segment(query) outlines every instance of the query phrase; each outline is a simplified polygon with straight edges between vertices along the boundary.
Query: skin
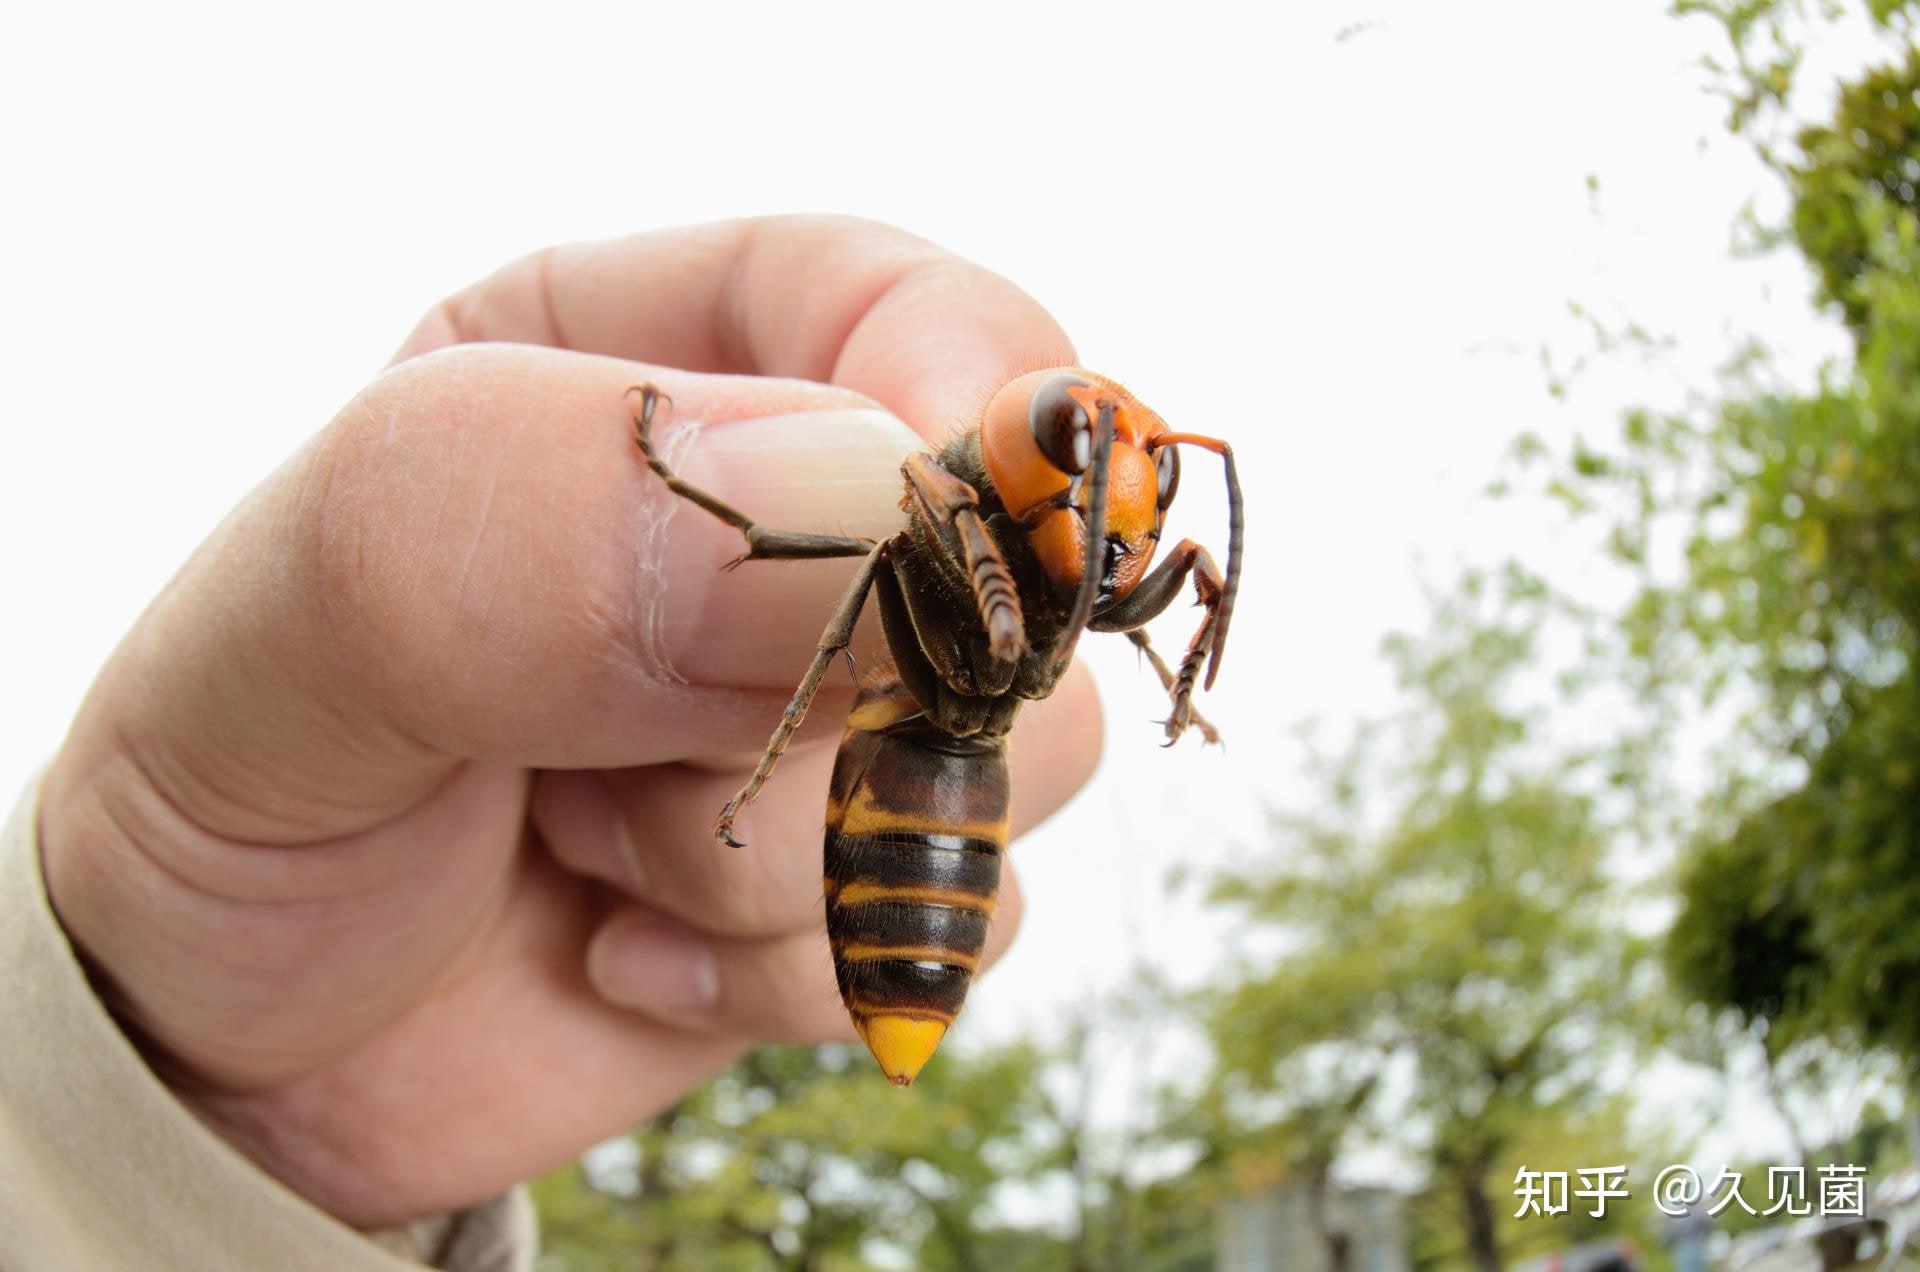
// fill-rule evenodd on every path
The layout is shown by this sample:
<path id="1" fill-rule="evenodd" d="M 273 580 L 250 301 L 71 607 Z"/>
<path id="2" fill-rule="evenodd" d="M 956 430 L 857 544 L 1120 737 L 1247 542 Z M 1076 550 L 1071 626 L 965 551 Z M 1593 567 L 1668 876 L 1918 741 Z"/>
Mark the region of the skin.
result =
<path id="1" fill-rule="evenodd" d="M 890 515 L 897 475 L 799 489 L 753 445 L 723 445 L 730 421 L 883 404 L 928 440 L 940 438 L 1019 372 L 1075 360 L 1052 318 L 1008 282 L 890 227 L 805 216 L 727 223 L 553 249 L 517 262 L 431 311 L 387 370 L 227 518 L 144 615 L 101 673 L 44 783 L 39 826 L 47 881 L 60 919 L 128 1032 L 188 1106 L 261 1166 L 350 1225 L 377 1228 L 479 1202 L 662 1109 L 757 1042 L 850 1039 L 821 924 L 819 836 L 832 751 L 851 695 L 840 676 L 741 827 L 751 847 L 731 853 L 709 839 L 710 820 L 751 767 L 854 562 L 756 563 L 722 574 L 738 535 L 684 511 L 655 536 L 665 493 L 636 457 L 623 391 L 650 380 L 672 396 L 677 417 L 705 421 L 687 454 L 688 474 L 772 524 L 807 529 Z M 1078 673 L 1013 734 L 1016 833 L 1055 810 L 1089 777 L 1099 751 L 1099 707 Z M 1021 904 L 1010 873 L 987 948 L 991 960 L 1010 942 Z M 664 647 L 643 651 L 633 615 L 658 610 Z"/>

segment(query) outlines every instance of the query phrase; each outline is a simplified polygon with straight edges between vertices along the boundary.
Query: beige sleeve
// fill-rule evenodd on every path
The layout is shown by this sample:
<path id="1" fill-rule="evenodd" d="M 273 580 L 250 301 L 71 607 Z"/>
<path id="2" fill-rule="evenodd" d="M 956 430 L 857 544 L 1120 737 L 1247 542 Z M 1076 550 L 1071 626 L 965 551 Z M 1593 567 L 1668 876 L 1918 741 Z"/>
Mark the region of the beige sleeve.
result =
<path id="1" fill-rule="evenodd" d="M 474 1209 L 382 1234 L 363 1234 L 339 1223 L 265 1174 L 198 1121 L 149 1070 L 99 1002 L 51 910 L 39 866 L 35 782 L 0 835 L 0 1267 L 28 1272 L 115 1272 L 120 1269 L 281 1270 L 288 1272 L 417 1272 L 423 1263 L 458 1272 L 522 1272 L 532 1266 L 535 1238 L 531 1207 L 521 1189 Z"/>

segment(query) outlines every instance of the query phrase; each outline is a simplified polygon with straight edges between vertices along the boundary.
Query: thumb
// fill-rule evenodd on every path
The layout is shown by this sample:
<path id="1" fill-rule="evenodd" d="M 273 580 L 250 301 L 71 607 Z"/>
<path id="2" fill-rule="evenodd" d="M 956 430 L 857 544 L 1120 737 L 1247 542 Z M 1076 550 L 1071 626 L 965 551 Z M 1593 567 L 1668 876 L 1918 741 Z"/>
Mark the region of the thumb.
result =
<path id="1" fill-rule="evenodd" d="M 616 359 L 521 345 L 475 345 L 417 358 L 388 371 L 229 516 L 149 609 L 95 684 L 51 783 L 87 783 L 102 767 L 131 768 L 199 829 L 233 839 L 286 844 L 355 833 L 409 808 L 469 759 L 538 767 L 621 767 L 754 748 L 807 662 L 856 561 L 755 562 L 729 574 L 718 568 L 742 551 L 740 532 L 670 493 L 638 455 L 626 389 L 649 380 L 673 399 L 656 437 L 683 475 L 774 528 L 881 537 L 898 525 L 899 462 L 921 443 L 905 425 L 851 391 L 796 381 L 690 374 Z"/>

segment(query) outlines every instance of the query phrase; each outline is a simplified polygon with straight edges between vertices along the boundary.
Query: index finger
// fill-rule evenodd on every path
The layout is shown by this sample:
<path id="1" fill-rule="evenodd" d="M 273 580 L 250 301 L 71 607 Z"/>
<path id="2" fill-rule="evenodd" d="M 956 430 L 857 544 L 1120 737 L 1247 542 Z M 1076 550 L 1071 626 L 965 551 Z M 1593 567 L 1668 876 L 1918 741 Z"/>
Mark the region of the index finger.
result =
<path id="1" fill-rule="evenodd" d="M 1078 362 L 1066 333 L 1038 303 L 1009 281 L 920 238 L 879 223 L 838 216 L 792 215 L 666 229 L 613 240 L 556 246 L 523 258 L 434 307 L 405 342 L 396 361 L 462 342 L 495 341 L 547 345 L 691 370 L 786 377 L 836 383 L 884 403 L 930 441 L 971 422 L 992 391 L 1024 371 Z"/>

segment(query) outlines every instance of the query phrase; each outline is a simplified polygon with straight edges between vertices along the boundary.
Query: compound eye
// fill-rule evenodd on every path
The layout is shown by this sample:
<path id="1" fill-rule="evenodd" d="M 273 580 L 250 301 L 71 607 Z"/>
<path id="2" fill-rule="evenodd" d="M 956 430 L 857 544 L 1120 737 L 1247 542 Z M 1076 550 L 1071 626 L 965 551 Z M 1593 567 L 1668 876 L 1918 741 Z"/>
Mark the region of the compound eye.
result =
<path id="1" fill-rule="evenodd" d="M 1159 447 L 1156 461 L 1158 485 L 1157 506 L 1163 512 L 1170 506 L 1177 492 L 1180 475 L 1178 449 L 1176 445 L 1170 444 Z"/>
<path id="2" fill-rule="evenodd" d="M 1091 461 L 1093 441 L 1091 423 L 1083 406 L 1068 392 L 1073 387 L 1089 387 L 1090 382 L 1067 372 L 1046 380 L 1035 392 L 1030 402 L 1029 421 L 1034 440 L 1050 463 L 1060 471 L 1073 475 L 1084 473 Z"/>

